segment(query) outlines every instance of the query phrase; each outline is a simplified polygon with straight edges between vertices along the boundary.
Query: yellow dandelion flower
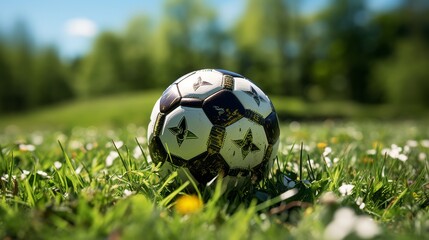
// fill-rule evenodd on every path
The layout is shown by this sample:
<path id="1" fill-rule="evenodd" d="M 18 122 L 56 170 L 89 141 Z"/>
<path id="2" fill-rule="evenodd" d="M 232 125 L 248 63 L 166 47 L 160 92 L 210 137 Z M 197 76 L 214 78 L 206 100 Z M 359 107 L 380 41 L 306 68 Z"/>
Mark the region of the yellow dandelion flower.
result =
<path id="1" fill-rule="evenodd" d="M 310 215 L 314 212 L 314 208 L 313 207 L 309 207 L 305 209 L 304 214 L 306 216 Z"/>
<path id="2" fill-rule="evenodd" d="M 318 148 L 322 150 L 323 149 L 327 147 L 327 143 L 323 142 L 319 142 L 318 144 L 317 142 L 317 146 L 316 144 L 317 148 Z"/>
<path id="3" fill-rule="evenodd" d="M 201 199 L 194 195 L 184 195 L 180 197 L 179 197 L 177 201 L 176 200 L 175 208 L 178 213 L 185 215 L 185 214 L 189 214 L 197 212 L 203 207 L 203 203 Z"/>
<path id="4" fill-rule="evenodd" d="M 332 141 L 330 142 L 334 144 L 338 143 L 338 138 L 336 137 L 331 137 L 330 141 Z"/>
<path id="5" fill-rule="evenodd" d="M 382 143 L 378 141 L 374 141 L 372 144 L 373 149 L 380 149 L 384 146 L 383 145 Z"/>

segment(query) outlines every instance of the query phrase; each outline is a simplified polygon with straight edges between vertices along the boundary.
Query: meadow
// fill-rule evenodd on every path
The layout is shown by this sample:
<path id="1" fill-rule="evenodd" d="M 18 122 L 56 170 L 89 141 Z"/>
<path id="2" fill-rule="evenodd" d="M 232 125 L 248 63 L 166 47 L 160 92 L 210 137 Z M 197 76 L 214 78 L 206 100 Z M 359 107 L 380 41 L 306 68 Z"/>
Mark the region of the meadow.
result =
<path id="1" fill-rule="evenodd" d="M 154 100 L 160 93 L 156 91 L 143 94 L 118 96 L 91 102 L 66 103 L 56 107 L 20 115 L 3 117 L 0 122 L 0 239 L 426 239 L 429 235 L 429 130 L 426 119 L 398 120 L 339 119 L 318 121 L 300 121 L 287 119 L 281 122 L 281 140 L 278 156 L 267 179 L 254 186 L 222 192 L 221 181 L 204 188 L 197 188 L 193 182 L 181 182 L 174 173 L 166 177 L 160 177 L 159 167 L 152 163 L 147 149 L 146 126 Z"/>

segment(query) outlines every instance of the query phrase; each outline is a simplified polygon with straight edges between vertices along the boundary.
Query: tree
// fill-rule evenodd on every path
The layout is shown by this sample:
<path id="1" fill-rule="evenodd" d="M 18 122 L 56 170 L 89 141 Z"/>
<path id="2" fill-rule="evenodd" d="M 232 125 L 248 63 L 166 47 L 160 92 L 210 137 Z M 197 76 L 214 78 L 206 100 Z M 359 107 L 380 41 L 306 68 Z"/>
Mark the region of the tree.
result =
<path id="1" fill-rule="evenodd" d="M 249 0 L 243 16 L 239 20 L 232 32 L 236 45 L 237 69 L 243 74 L 249 76 L 261 85 L 266 91 L 280 93 L 288 93 L 290 85 L 290 78 L 288 78 L 288 54 L 287 50 L 288 28 L 287 4 L 281 0 Z"/>
<path id="2" fill-rule="evenodd" d="M 373 36 L 372 29 L 369 27 L 367 18 L 368 14 L 364 2 L 359 0 L 334 0 L 326 11 L 321 16 L 319 20 L 324 27 L 326 38 L 322 40 L 321 45 L 322 51 L 324 52 L 323 57 L 316 62 L 313 70 L 316 83 L 322 86 L 327 96 L 344 98 L 348 98 L 360 102 L 369 102 L 368 95 L 368 80 L 370 76 L 372 49 Z"/>
<path id="3" fill-rule="evenodd" d="M 209 37 L 214 29 L 214 13 L 209 9 L 199 0 L 167 0 L 164 9 L 163 21 L 155 34 L 153 49 L 153 59 L 155 64 L 157 81 L 158 79 L 161 86 L 165 86 L 169 84 L 180 76 L 199 68 L 207 68 L 213 66 L 207 61 L 214 58 L 210 55 L 217 50 L 212 50 L 214 45 L 212 41 L 216 41 L 218 39 Z"/>
<path id="4" fill-rule="evenodd" d="M 139 16 L 132 19 L 127 26 L 122 41 L 122 51 L 124 70 L 124 74 L 123 78 L 126 80 L 128 89 L 131 90 L 143 89 L 156 86 L 153 63 L 151 58 L 152 52 L 151 43 L 152 37 L 151 24 L 148 18 L 144 16 Z"/>
<path id="5" fill-rule="evenodd" d="M 126 82 L 124 78 L 124 62 L 122 56 L 122 43 L 120 38 L 116 34 L 109 32 L 105 32 L 100 35 L 97 38 L 90 53 L 86 57 L 81 64 L 81 70 L 75 82 L 75 87 L 78 94 L 82 97 L 87 97 L 101 95 L 123 91 L 126 87 Z"/>
<path id="6" fill-rule="evenodd" d="M 0 41 L 0 96 L 0 112 L 4 112 L 13 110 L 13 106 L 11 104 L 11 99 L 13 99 L 13 93 L 11 90 L 13 86 L 13 82 L 10 63 L 8 59 L 10 55 L 9 54 L 6 50 L 5 43 L 2 41 Z"/>
<path id="7" fill-rule="evenodd" d="M 376 88 L 382 91 L 381 92 L 385 98 L 384 100 L 388 102 L 399 106 L 406 105 L 416 105 L 429 106 L 429 81 L 429 64 L 427 56 L 429 56 L 429 47 L 419 39 L 412 39 L 402 40 L 398 42 L 395 48 L 395 53 L 390 57 L 377 63 L 375 70 L 375 76 L 378 80 L 379 86 Z"/>
<path id="8" fill-rule="evenodd" d="M 61 61 L 56 50 L 52 47 L 47 47 L 38 55 L 34 65 L 34 73 L 32 77 L 34 83 L 34 87 L 31 92 L 31 102 L 34 107 L 56 103 L 73 97 L 73 91 L 70 82 L 69 77 L 66 73 L 64 64 Z"/>
<path id="9" fill-rule="evenodd" d="M 30 96 L 34 83 L 32 80 L 32 76 L 34 61 L 34 47 L 30 32 L 24 21 L 18 21 L 14 26 L 10 41 L 7 45 L 9 49 L 7 54 L 11 75 L 7 84 L 7 102 L 6 104 L 11 111 L 19 111 L 28 109 L 31 104 Z"/>
<path id="10" fill-rule="evenodd" d="M 400 106 L 403 105 L 420 105 L 429 106 L 429 98 L 427 93 L 429 90 L 429 64 L 427 58 L 429 54 L 429 5 L 423 1 L 418 1 L 414 0 L 405 3 L 402 7 L 395 11 L 381 14 L 374 19 L 374 24 L 380 29 L 379 36 L 376 43 L 378 56 L 374 69 L 372 90 L 379 93 L 382 100 L 386 102 Z"/>

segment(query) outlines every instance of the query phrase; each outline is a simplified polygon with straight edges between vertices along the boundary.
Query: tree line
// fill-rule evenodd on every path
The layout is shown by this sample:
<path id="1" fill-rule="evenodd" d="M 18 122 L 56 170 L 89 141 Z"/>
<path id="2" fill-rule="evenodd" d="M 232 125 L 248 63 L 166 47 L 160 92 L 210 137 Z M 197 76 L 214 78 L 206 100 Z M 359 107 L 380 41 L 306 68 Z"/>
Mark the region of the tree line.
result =
<path id="1" fill-rule="evenodd" d="M 181 75 L 200 68 L 222 68 L 238 72 L 252 79 L 267 93 L 298 97 L 308 101 L 337 100 L 348 100 L 366 104 L 386 103 L 399 105 L 418 105 L 429 106 L 429 25 L 429 5 L 423 1 L 417 0 L 405 1 L 398 7 L 388 11 L 372 12 L 363 0 L 332 0 L 327 7 L 312 15 L 299 14 L 300 2 L 291 0 L 248 0 L 242 15 L 228 27 L 222 25 L 213 6 L 197 0 L 166 0 L 160 22 L 143 15 L 133 17 L 121 32 L 106 31 L 99 34 L 94 41 L 90 51 L 83 56 L 70 60 L 61 58 L 54 46 L 35 47 L 25 23 L 18 24 L 9 36 L 0 36 L 0 112 L 22 111 L 71 99 L 95 97 L 108 94 L 154 88 L 164 88 Z"/>

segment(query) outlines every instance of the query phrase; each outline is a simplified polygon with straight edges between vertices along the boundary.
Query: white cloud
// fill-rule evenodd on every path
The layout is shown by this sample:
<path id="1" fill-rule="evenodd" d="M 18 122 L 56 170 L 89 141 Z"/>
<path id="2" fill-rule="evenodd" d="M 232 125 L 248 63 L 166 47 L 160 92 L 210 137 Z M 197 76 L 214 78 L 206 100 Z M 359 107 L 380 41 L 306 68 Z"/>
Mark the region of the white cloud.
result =
<path id="1" fill-rule="evenodd" d="M 86 18 L 75 18 L 68 20 L 65 25 L 65 31 L 68 35 L 78 37 L 93 37 L 97 32 L 97 27 L 94 21 L 91 20 Z"/>

